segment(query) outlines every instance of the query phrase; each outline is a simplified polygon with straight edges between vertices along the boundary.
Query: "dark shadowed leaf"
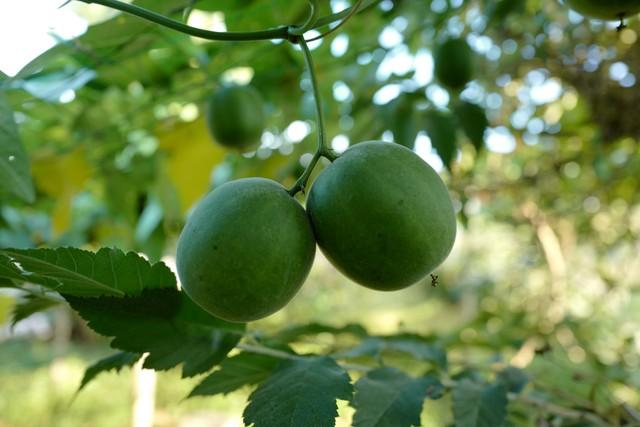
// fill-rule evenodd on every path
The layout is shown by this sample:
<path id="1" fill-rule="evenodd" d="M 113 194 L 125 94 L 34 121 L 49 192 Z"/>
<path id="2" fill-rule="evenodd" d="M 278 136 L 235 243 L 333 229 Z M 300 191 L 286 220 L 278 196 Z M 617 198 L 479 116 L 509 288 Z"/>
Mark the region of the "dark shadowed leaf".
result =
<path id="1" fill-rule="evenodd" d="M 61 301 L 42 295 L 29 294 L 21 298 L 13 308 L 12 317 L 12 324 L 14 325 L 18 322 L 38 312 L 44 311 L 54 306 L 58 305 Z"/>
<path id="2" fill-rule="evenodd" d="M 351 400 L 353 389 L 348 374 L 331 357 L 310 357 L 282 361 L 278 369 L 250 395 L 248 404 L 243 415 L 246 426 L 252 425 L 256 427 L 297 427 L 301 426 L 330 427 L 334 426 L 337 413 L 336 399 Z"/>
<path id="3" fill-rule="evenodd" d="M 366 356 L 378 359 L 386 352 L 399 352 L 407 354 L 417 359 L 431 362 L 441 369 L 446 369 L 447 363 L 447 357 L 445 352 L 438 346 L 432 343 L 421 340 L 419 336 L 405 335 L 384 337 L 385 336 L 374 337 L 369 337 L 365 339 L 357 346 L 349 350 L 334 355 L 339 358 L 356 358 Z"/>
<path id="4" fill-rule="evenodd" d="M 488 384 L 483 384 L 467 380 L 462 380 L 455 387 L 452 394 L 453 398 L 453 410 L 456 427 L 499 427 L 503 425 L 506 417 L 507 405 L 508 404 L 506 387 L 502 383 Z"/>
<path id="5" fill-rule="evenodd" d="M 82 390 L 86 385 L 97 377 L 101 373 L 114 370 L 114 371 L 119 372 L 122 368 L 131 366 L 137 362 L 140 358 L 141 354 L 125 352 L 119 352 L 98 361 L 90 366 L 86 369 L 80 385 L 78 389 L 78 392 Z"/>
<path id="6" fill-rule="evenodd" d="M 95 253 L 74 248 L 58 248 L 56 249 L 30 249 L 26 250 L 10 249 L 0 250 L 0 276 L 11 279 L 35 283 L 64 294 L 77 296 L 124 295 L 137 295 L 144 289 L 167 288 L 176 288 L 175 276 L 163 263 L 151 264 L 140 256 L 132 252 L 126 253 L 116 249 L 104 248 Z M 14 263 L 9 262 L 8 258 L 12 259 Z"/>
<path id="7" fill-rule="evenodd" d="M 367 336 L 367 331 L 362 325 L 356 324 L 348 324 L 342 327 L 338 327 L 317 323 L 310 323 L 305 325 L 295 326 L 284 329 L 274 336 L 274 339 L 285 342 L 290 342 L 303 336 L 312 335 L 316 335 L 321 333 L 342 334 L 342 333 L 351 334 L 359 337 L 363 337 Z"/>
<path id="8" fill-rule="evenodd" d="M 420 425 L 420 415 L 422 411 L 423 402 L 426 397 L 441 396 L 443 387 L 437 378 L 430 376 L 418 378 L 413 378 L 394 368 L 381 368 L 369 372 L 355 383 L 355 393 L 353 405 L 356 410 L 354 417 L 354 427 L 408 427 Z"/>
<path id="9" fill-rule="evenodd" d="M 144 290 L 139 296 L 120 298 L 115 297 L 83 298 L 69 296 L 65 297 L 73 308 L 86 320 L 91 328 L 100 334 L 114 338 L 111 343 L 111 347 L 135 353 L 149 353 L 144 363 L 145 368 L 160 370 L 169 369 L 183 362 L 183 376 L 190 376 L 205 372 L 222 361 L 240 339 L 244 330 L 244 324 L 232 324 L 213 317 L 197 306 L 183 293 L 174 288 Z"/>
<path id="10" fill-rule="evenodd" d="M 450 169 L 453 161 L 456 155 L 456 141 L 457 137 L 455 120 L 451 114 L 447 112 L 439 110 L 428 110 L 425 114 L 425 128 L 431 140 L 433 146 L 442 160 L 446 167 Z"/>
<path id="11" fill-rule="evenodd" d="M 35 197 L 34 189 L 30 173 L 28 157 L 22 145 L 15 120 L 13 111 L 7 100 L 3 89 L 0 85 L 0 195 L 5 194 L 11 194 L 20 198 L 25 201 L 30 202 L 34 201 Z"/>
<path id="12" fill-rule="evenodd" d="M 258 384 L 267 378 L 281 361 L 281 359 L 266 355 L 244 352 L 232 357 L 227 358 L 220 364 L 219 369 L 208 376 L 192 390 L 189 397 L 198 396 L 222 394 L 226 394 L 248 385 Z"/>
<path id="13" fill-rule="evenodd" d="M 397 98 L 385 106 L 386 110 L 386 118 L 388 127 L 393 133 L 395 142 L 411 149 L 413 149 L 418 130 L 417 119 L 415 111 L 415 104 L 411 98 L 405 95 Z"/>
<path id="14" fill-rule="evenodd" d="M 507 391 L 515 393 L 520 393 L 525 387 L 529 381 L 529 377 L 524 370 L 511 366 L 510 366 L 500 371 L 497 375 L 497 381 L 505 385 Z"/>
<path id="15" fill-rule="evenodd" d="M 484 109 L 478 105 L 466 102 L 460 102 L 454 107 L 454 111 L 461 126 L 464 132 L 477 150 L 483 149 L 484 144 L 484 135 L 486 130 L 489 125 Z"/>

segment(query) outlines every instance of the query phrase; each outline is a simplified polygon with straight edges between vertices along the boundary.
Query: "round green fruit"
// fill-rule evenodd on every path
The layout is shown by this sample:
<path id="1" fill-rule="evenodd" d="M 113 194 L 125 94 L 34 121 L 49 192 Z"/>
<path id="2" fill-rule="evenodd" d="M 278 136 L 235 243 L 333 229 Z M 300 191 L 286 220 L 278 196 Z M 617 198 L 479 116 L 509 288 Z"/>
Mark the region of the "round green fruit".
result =
<path id="1" fill-rule="evenodd" d="M 435 51 L 434 58 L 434 71 L 437 78 L 441 83 L 450 88 L 457 89 L 461 89 L 473 78 L 474 64 L 474 55 L 470 47 L 464 39 L 449 39 L 438 46 Z"/>
<path id="2" fill-rule="evenodd" d="M 605 20 L 619 20 L 622 18 L 631 16 L 640 13 L 640 0 L 563 0 L 567 6 L 583 15 L 594 18 Z"/>
<path id="3" fill-rule="evenodd" d="M 309 193 L 307 208 L 319 246 L 334 266 L 357 283 L 373 289 L 387 291 L 404 288 L 422 279 L 444 261 L 453 246 L 456 233 L 455 213 L 446 187 L 436 172 L 409 148 L 396 144 L 376 141 L 357 144 L 350 148 L 319 175 Z"/>
<path id="4" fill-rule="evenodd" d="M 235 85 L 222 87 L 215 91 L 207 101 L 206 116 L 209 129 L 214 141 L 226 147 L 241 150 L 250 148 L 258 144 L 265 127 L 265 118 L 262 98 L 258 91 L 251 86 L 242 86 Z"/>
<path id="5" fill-rule="evenodd" d="M 199 305 L 214 316 L 230 321 L 244 322 L 263 318 L 284 307 L 298 291 L 309 273 L 315 254 L 315 240 L 308 217 L 300 204 L 290 196 L 284 187 L 271 180 L 260 178 L 248 178 L 229 182 L 217 188 L 206 196 L 193 211 L 179 239 L 177 251 L 177 268 L 183 289 Z"/>

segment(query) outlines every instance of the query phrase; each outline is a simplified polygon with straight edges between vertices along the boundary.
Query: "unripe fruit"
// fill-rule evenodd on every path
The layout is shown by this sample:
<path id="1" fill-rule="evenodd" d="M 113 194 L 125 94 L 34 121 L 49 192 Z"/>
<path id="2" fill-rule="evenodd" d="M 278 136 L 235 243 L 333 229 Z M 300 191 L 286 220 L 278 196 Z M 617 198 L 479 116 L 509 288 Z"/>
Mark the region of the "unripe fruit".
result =
<path id="1" fill-rule="evenodd" d="M 265 127 L 265 118 L 262 98 L 258 91 L 251 86 L 239 86 L 235 85 L 218 88 L 207 101 L 206 116 L 209 129 L 214 141 L 226 147 L 242 150 L 256 146 L 259 142 Z"/>
<path id="2" fill-rule="evenodd" d="M 471 49 L 465 40 L 461 39 L 449 39 L 437 47 L 434 54 L 434 71 L 437 78 L 443 85 L 453 89 L 461 89 L 473 78 L 474 68 L 474 55 Z"/>
<path id="3" fill-rule="evenodd" d="M 454 243 L 456 232 L 455 214 L 447 189 L 437 173 L 417 155 L 407 148 L 396 144 L 376 141 L 360 143 L 350 148 L 319 175 L 310 190 L 307 207 L 318 244 L 323 252 L 336 268 L 358 283 L 367 287 L 384 291 L 400 289 L 417 282 L 435 269 L 448 255 Z"/>
<path id="4" fill-rule="evenodd" d="M 246 178 L 226 183 L 209 193 L 198 205 L 188 220 L 179 240 L 177 251 L 177 268 L 183 289 L 199 305 L 214 316 L 230 321 L 244 322 L 266 317 L 286 305 L 297 292 L 309 273 L 315 254 L 315 239 L 307 216 L 301 205 L 279 184 L 271 180 L 260 178 Z"/>
<path id="5" fill-rule="evenodd" d="M 605 20 L 618 20 L 622 18 L 631 16 L 640 13 L 640 0 L 563 0 L 567 6 L 583 15 L 594 18 Z"/>

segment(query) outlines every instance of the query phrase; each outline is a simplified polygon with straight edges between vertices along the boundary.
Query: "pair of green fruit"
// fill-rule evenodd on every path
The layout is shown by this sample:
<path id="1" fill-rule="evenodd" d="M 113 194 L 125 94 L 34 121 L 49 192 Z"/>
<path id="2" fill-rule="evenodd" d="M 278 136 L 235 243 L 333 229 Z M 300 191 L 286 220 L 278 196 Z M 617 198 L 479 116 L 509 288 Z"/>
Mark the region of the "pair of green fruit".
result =
<path id="1" fill-rule="evenodd" d="M 640 0 L 563 0 L 567 6 L 583 15 L 594 18 L 605 20 L 618 20 L 635 15 L 640 13 Z"/>
<path id="2" fill-rule="evenodd" d="M 177 250 L 177 266 L 183 289 L 200 306 L 215 316 L 229 321 L 244 322 L 266 317 L 285 306 L 303 285 L 314 259 L 316 243 L 335 267 L 357 283 L 373 289 L 387 291 L 404 288 L 424 278 L 447 257 L 455 241 L 456 225 L 454 210 L 445 185 L 435 171 L 411 150 L 397 144 L 375 141 L 354 145 L 321 172 L 309 192 L 306 211 L 278 182 L 261 178 L 241 179 L 224 184 L 207 195 L 192 213 L 180 237 Z"/>

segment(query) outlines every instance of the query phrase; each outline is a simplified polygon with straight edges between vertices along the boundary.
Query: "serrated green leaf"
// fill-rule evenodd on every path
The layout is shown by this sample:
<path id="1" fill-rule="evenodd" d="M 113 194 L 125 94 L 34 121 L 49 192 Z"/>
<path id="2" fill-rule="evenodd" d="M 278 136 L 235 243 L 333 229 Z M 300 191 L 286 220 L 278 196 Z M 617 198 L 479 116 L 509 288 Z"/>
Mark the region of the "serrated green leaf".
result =
<path id="1" fill-rule="evenodd" d="M 138 296 L 121 298 L 114 297 L 84 298 L 65 296 L 70 305 L 86 320 L 91 328 L 98 333 L 112 338 L 111 347 L 134 353 L 149 353 L 144 363 L 145 368 L 160 370 L 167 370 L 183 362 L 183 376 L 191 376 L 207 371 L 224 359 L 229 351 L 238 343 L 244 331 L 245 324 L 234 324 L 215 318 L 197 306 L 184 293 L 173 288 L 145 289 Z"/>
<path id="2" fill-rule="evenodd" d="M 508 400 L 507 399 L 507 388 L 501 383 L 489 384 L 482 384 L 468 380 L 462 380 L 455 387 L 452 394 L 453 402 L 453 411 L 456 427 L 499 427 L 503 425 L 506 417 Z"/>
<path id="3" fill-rule="evenodd" d="M 41 285 L 63 294 L 86 297 L 106 295 L 138 295 L 143 289 L 166 288 L 176 288 L 176 283 L 174 274 L 162 263 L 151 264 L 140 256 L 133 252 L 125 253 L 117 249 L 103 248 L 96 253 L 73 248 L 58 248 L 56 249 L 4 249 L 0 250 L 0 276 L 16 280 L 27 281 Z M 7 257 L 13 259 L 13 264 L 7 261 Z M 20 269 L 16 267 L 15 262 L 19 265 Z"/>
<path id="4" fill-rule="evenodd" d="M 90 382 L 96 378 L 101 373 L 114 370 L 118 372 L 125 367 L 133 366 L 140 358 L 142 354 L 125 352 L 120 352 L 102 359 L 93 364 L 86 369 L 80 385 L 77 392 L 79 392 Z"/>
<path id="5" fill-rule="evenodd" d="M 478 105 L 467 102 L 461 102 L 454 107 L 454 111 L 465 134 L 469 139 L 478 151 L 484 147 L 484 134 L 489 125 L 484 109 Z"/>
<path id="6" fill-rule="evenodd" d="M 12 313 L 12 324 L 14 325 L 18 322 L 38 312 L 44 311 L 54 306 L 58 305 L 60 301 L 51 298 L 43 295 L 36 295 L 30 294 L 21 298 L 14 307 Z"/>
<path id="7" fill-rule="evenodd" d="M 297 427 L 301 426 L 330 427 L 334 426 L 337 413 L 336 399 L 350 400 L 353 390 L 348 374 L 330 357 L 323 356 L 294 359 L 283 361 L 277 370 L 250 395 L 249 403 L 242 415 L 247 426 L 262 427 Z"/>
<path id="8" fill-rule="evenodd" d="M 4 279 L 4 283 L 8 285 L 8 284 L 12 283 L 11 281 L 15 280 L 20 282 L 25 280 L 20 270 L 13 262 L 9 257 L 5 255 L 0 250 L 0 278 Z"/>
<path id="9" fill-rule="evenodd" d="M 496 380 L 497 381 L 505 385 L 507 391 L 515 393 L 520 393 L 525 387 L 529 381 L 529 377 L 524 370 L 511 366 L 509 366 L 499 372 L 498 372 Z"/>
<path id="10" fill-rule="evenodd" d="M 425 114 L 425 128 L 438 155 L 448 169 L 451 169 L 451 165 L 456 155 L 456 141 L 457 137 L 455 121 L 450 113 L 439 110 L 428 110 Z"/>
<path id="11" fill-rule="evenodd" d="M 316 335 L 322 333 L 329 333 L 335 335 L 345 333 L 360 337 L 364 337 L 368 335 L 367 331 L 362 325 L 356 324 L 348 324 L 342 327 L 338 327 L 317 323 L 308 323 L 310 324 L 294 326 L 284 329 L 274 336 L 274 339 L 284 342 L 290 342 L 305 335 Z"/>
<path id="12" fill-rule="evenodd" d="M 432 376 L 417 378 L 410 377 L 403 372 L 394 368 L 385 367 L 370 371 L 355 383 L 355 394 L 353 405 L 356 410 L 354 417 L 354 427 L 404 427 L 419 426 L 423 403 L 426 396 L 442 396 L 443 387 L 439 380 Z"/>
<path id="13" fill-rule="evenodd" d="M 6 98 L 3 88 L 0 85 L 0 193 L 12 194 L 27 202 L 33 202 L 35 199 L 35 193 L 32 180 L 30 175 L 29 164 L 27 154 L 22 145 L 15 120 L 13 111 Z"/>
<path id="14" fill-rule="evenodd" d="M 393 351 L 400 352 L 408 354 L 417 359 L 431 362 L 442 369 L 446 369 L 447 365 L 447 355 L 441 348 L 431 343 L 423 341 L 417 336 L 406 335 L 408 336 L 394 336 L 386 337 L 382 336 L 366 338 L 357 346 L 347 351 L 334 354 L 339 358 L 356 358 L 364 356 L 368 356 L 376 359 L 382 356 L 384 352 Z"/>
<path id="15" fill-rule="evenodd" d="M 222 394 L 226 394 L 236 390 L 244 386 L 256 384 L 261 382 L 267 378 L 281 361 L 281 359 L 266 355 L 244 352 L 223 360 L 218 369 L 207 377 L 191 391 L 189 397 L 198 396 Z"/>
<path id="16" fill-rule="evenodd" d="M 17 286 L 10 280 L 6 278 L 2 277 L 0 277 L 0 288 L 13 288 Z M 0 270 L 2 267 L 2 260 L 0 256 Z"/>

